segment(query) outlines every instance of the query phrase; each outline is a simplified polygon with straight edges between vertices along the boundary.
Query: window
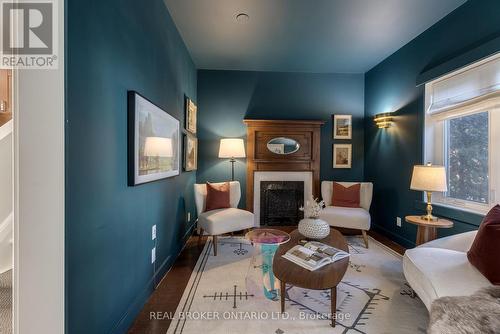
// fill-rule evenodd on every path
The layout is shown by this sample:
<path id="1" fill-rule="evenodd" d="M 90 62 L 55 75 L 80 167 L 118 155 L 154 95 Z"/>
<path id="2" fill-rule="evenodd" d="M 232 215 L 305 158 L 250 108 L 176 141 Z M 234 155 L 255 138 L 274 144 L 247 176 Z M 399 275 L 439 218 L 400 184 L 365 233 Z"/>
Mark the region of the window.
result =
<path id="1" fill-rule="evenodd" d="M 489 203 L 489 139 L 489 117 L 488 112 L 481 112 L 479 113 L 455 118 L 447 120 L 445 124 L 446 132 L 445 138 L 446 146 L 445 165 L 447 170 L 448 184 L 449 189 L 446 196 L 450 198 L 485 204 Z"/>
<path id="2" fill-rule="evenodd" d="M 495 191 L 500 188 L 500 138 L 497 133 L 500 126 L 500 57 L 496 56 L 426 84 L 425 147 L 425 161 L 446 166 L 448 191 L 442 194 L 435 194 L 433 198 L 435 203 L 483 214 L 498 202 Z"/>

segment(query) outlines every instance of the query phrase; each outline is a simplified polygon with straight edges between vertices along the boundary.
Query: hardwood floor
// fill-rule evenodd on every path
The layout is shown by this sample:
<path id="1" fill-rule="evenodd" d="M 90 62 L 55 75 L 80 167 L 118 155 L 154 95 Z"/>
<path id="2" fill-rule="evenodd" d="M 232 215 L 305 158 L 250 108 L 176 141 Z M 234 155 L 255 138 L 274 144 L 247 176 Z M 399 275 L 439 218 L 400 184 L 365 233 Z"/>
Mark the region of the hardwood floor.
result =
<path id="1" fill-rule="evenodd" d="M 151 312 L 163 314 L 174 314 L 186 287 L 189 279 L 204 246 L 206 241 L 206 237 L 202 237 L 202 242 L 198 245 L 198 237 L 192 236 L 170 270 L 159 284 L 158 288 L 154 291 L 129 330 L 128 334 L 162 334 L 166 333 L 171 321 L 167 316 L 162 319 L 155 319 L 150 316 Z M 384 236 L 375 232 L 369 231 L 368 234 L 377 240 L 390 248 L 400 254 L 404 254 L 405 248 L 396 243 Z M 359 234 L 359 231 L 339 229 L 342 234 L 348 235 Z M 290 232 L 297 228 L 295 226 L 279 228 L 287 232 Z"/>
<path id="2" fill-rule="evenodd" d="M 150 319 L 151 312 L 158 312 L 166 314 L 173 314 L 176 310 L 192 272 L 207 240 L 204 236 L 200 244 L 198 242 L 198 237 L 190 237 L 183 250 L 168 273 L 164 277 L 143 308 L 132 326 L 129 330 L 128 334 L 162 334 L 166 333 L 171 321 L 170 319 Z"/>

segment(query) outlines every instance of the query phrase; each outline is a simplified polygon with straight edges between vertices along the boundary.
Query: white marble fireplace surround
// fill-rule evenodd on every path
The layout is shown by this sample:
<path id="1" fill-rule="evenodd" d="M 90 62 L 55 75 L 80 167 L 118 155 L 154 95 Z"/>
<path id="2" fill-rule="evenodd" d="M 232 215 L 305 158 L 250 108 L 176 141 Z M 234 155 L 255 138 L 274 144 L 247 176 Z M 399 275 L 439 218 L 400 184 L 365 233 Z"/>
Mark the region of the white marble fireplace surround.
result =
<path id="1" fill-rule="evenodd" d="M 254 174 L 254 198 L 253 209 L 255 222 L 255 226 L 260 227 L 260 189 L 261 181 L 304 181 L 304 203 L 312 197 L 312 172 L 307 171 L 293 172 L 271 171 L 256 171 Z"/>

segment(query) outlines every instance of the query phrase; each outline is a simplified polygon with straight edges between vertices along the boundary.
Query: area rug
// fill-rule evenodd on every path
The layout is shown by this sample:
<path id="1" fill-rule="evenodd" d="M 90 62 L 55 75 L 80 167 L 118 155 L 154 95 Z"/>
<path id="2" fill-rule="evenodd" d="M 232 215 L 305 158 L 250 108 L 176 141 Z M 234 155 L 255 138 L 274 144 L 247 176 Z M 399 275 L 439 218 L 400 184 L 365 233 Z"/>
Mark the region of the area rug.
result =
<path id="1" fill-rule="evenodd" d="M 335 328 L 330 326 L 330 292 L 326 290 L 310 290 L 289 286 L 286 290 L 286 313 L 280 314 L 280 301 L 265 298 L 262 290 L 255 290 L 252 286 L 253 278 L 258 277 L 262 269 L 252 265 L 253 247 L 244 238 L 228 238 L 219 239 L 218 255 L 214 257 L 211 251 L 213 246 L 211 241 L 207 242 L 188 283 L 175 314 L 156 314 L 156 318 L 173 319 L 167 333 L 186 334 L 197 333 L 268 333 L 275 334 L 308 333 L 425 333 L 428 322 L 428 314 L 422 302 L 417 298 L 412 298 L 411 291 L 405 281 L 402 271 L 401 256 L 371 238 L 369 250 L 363 247 L 360 237 L 347 237 L 351 256 L 349 266 L 344 278 L 337 288 L 337 324 Z"/>
<path id="2" fill-rule="evenodd" d="M 0 274 L 0 334 L 12 334 L 12 270 L 7 271 L 7 272 Z"/>

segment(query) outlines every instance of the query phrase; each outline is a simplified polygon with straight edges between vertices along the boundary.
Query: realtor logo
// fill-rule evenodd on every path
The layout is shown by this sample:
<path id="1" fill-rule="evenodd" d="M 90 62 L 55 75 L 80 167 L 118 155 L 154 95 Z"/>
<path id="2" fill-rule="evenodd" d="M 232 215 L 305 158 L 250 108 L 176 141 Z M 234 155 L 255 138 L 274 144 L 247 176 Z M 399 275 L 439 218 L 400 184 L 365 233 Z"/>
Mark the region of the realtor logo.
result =
<path id="1" fill-rule="evenodd" d="M 57 5 L 54 0 L 0 0 L 0 16 L 2 21 L 1 25 L 0 44 L 0 68 L 39 69 L 53 69 L 57 68 L 57 24 Z"/>

